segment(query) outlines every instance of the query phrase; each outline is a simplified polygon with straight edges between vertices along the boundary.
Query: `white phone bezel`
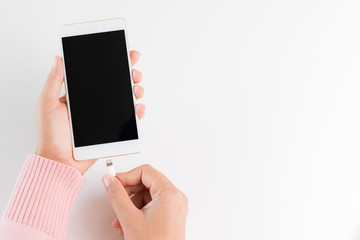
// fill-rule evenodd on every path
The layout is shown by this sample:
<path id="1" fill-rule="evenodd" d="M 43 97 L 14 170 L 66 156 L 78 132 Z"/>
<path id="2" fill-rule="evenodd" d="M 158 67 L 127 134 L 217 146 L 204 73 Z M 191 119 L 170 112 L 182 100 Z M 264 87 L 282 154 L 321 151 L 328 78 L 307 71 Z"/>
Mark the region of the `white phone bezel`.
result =
<path id="1" fill-rule="evenodd" d="M 132 77 L 132 67 L 130 61 L 130 57 L 127 38 L 126 23 L 124 19 L 118 18 L 113 19 L 89 22 L 64 25 L 60 27 L 60 35 L 61 51 L 64 67 L 65 87 L 71 131 L 73 151 L 73 155 L 76 160 L 81 160 L 94 159 L 117 156 L 138 153 L 140 152 L 140 140 L 138 124 L 138 118 L 135 112 L 136 123 L 138 135 L 138 139 L 133 140 L 123 141 L 79 147 L 75 147 L 70 108 L 71 103 L 70 103 L 67 84 L 65 62 L 63 50 L 62 39 L 64 37 L 76 36 L 81 35 L 113 31 L 120 30 L 124 30 L 125 34 L 125 39 L 127 51 L 131 84 L 134 108 L 135 110 L 135 97 L 133 89 L 134 85 Z M 112 116 L 103 116 L 107 118 Z"/>

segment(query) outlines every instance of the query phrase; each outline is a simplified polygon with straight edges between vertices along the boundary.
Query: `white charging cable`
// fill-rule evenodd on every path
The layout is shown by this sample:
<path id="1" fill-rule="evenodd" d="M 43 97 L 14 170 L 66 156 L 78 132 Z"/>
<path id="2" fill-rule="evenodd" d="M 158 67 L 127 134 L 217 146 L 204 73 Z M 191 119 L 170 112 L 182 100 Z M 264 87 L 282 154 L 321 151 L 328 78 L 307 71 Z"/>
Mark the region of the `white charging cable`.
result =
<path id="1" fill-rule="evenodd" d="M 113 175 L 111 176 L 116 176 L 116 174 L 115 169 L 113 164 L 112 159 L 107 159 L 106 161 L 107 171 L 108 169 L 108 174 Z"/>

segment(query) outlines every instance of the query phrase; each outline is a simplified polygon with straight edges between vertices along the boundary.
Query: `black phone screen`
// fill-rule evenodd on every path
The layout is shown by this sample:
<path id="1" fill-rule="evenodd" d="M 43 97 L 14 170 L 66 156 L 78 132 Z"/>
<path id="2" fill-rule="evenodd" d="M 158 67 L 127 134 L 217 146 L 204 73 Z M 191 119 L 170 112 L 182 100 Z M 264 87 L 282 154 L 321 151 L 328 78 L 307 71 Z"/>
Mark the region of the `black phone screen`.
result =
<path id="1" fill-rule="evenodd" d="M 64 58 L 72 124 L 75 148 L 76 147 L 138 139 L 138 135 L 132 91 L 127 50 L 124 29 L 115 31 L 65 37 L 62 40 Z"/>

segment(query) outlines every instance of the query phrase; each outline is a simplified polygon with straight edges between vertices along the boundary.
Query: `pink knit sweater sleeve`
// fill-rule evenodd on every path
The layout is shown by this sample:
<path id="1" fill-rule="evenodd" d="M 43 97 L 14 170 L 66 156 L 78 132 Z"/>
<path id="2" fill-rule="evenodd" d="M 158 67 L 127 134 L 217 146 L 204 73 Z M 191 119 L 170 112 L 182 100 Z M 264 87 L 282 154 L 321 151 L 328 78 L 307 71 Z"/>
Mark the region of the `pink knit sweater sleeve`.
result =
<path id="1" fill-rule="evenodd" d="M 15 186 L 8 206 L 0 222 L 0 240 L 23 240 L 27 239 L 46 240 L 51 239 L 53 240 L 64 239 L 71 209 L 77 195 L 85 180 L 77 170 L 69 166 L 32 154 L 28 157 Z"/>

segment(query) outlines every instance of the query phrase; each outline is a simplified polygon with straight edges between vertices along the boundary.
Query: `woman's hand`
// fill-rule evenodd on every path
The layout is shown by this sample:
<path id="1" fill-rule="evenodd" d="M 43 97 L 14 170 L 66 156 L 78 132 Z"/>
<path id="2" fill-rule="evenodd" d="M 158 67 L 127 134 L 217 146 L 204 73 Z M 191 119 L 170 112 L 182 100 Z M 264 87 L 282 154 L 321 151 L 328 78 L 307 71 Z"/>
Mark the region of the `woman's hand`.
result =
<path id="1" fill-rule="evenodd" d="M 102 180 L 106 188 L 107 194 L 113 209 L 117 217 L 113 223 L 113 227 L 119 229 L 119 234 L 124 235 L 126 240 L 143 240 L 141 239 L 156 240 L 168 239 L 175 240 L 185 240 L 185 227 L 188 208 L 187 197 L 180 191 L 161 173 L 148 165 L 144 165 L 125 173 L 120 173 L 115 177 L 109 175 L 105 175 Z"/>
<path id="2" fill-rule="evenodd" d="M 56 55 L 55 59 L 55 63 L 49 74 L 41 95 L 37 103 L 37 109 L 36 113 L 37 119 L 38 143 L 35 154 L 73 167 L 84 174 L 91 165 L 95 163 L 96 159 L 83 161 L 78 161 L 74 159 L 72 149 L 72 140 L 68 112 L 67 108 L 66 95 L 59 98 L 64 80 L 64 76 L 62 59 Z M 135 85 L 134 90 L 136 99 L 143 98 L 144 90 L 140 85 Z M 144 104 L 136 104 L 136 113 L 140 119 L 144 116 L 145 108 Z M 142 79 L 142 73 L 134 69 L 132 73 L 134 82 L 136 84 L 140 83 Z M 131 64 L 134 65 L 139 59 L 140 53 L 136 51 L 130 51 Z"/>

